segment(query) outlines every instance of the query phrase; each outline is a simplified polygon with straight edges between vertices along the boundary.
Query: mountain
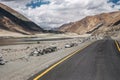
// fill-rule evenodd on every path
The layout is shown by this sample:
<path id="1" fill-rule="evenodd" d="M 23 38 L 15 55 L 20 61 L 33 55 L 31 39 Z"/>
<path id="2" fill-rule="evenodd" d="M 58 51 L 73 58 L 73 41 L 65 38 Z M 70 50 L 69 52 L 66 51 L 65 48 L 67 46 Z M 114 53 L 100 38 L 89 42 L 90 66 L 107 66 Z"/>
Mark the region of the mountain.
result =
<path id="1" fill-rule="evenodd" d="M 104 13 L 92 16 L 88 16 L 84 18 L 81 20 L 74 22 L 70 22 L 72 23 L 65 24 L 61 26 L 60 25 L 59 31 L 66 32 L 70 32 L 80 34 L 87 34 L 85 33 L 90 34 L 103 34 L 103 33 L 105 34 L 111 32 L 120 30 L 120 24 L 119 26 L 120 22 L 120 11 L 115 11 L 117 12 Z"/>
<path id="2" fill-rule="evenodd" d="M 43 31 L 42 27 L 41 29 L 40 26 L 37 25 L 33 22 L 28 19 L 27 18 L 16 11 L 3 4 L 0 3 L 0 32 L 10 32 L 24 34 L 29 35 L 30 34 L 34 34 L 38 33 L 43 32 Z"/>

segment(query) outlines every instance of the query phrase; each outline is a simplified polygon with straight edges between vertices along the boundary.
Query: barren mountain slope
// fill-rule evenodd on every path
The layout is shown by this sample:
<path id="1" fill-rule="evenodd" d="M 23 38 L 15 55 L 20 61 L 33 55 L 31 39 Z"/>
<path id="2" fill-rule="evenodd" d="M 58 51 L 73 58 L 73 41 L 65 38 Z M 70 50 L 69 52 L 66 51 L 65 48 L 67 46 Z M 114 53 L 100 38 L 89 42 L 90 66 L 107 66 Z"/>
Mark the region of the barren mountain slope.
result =
<path id="1" fill-rule="evenodd" d="M 116 12 L 107 13 L 103 13 L 98 15 L 92 16 L 88 16 L 79 21 L 74 22 L 69 24 L 62 25 L 59 29 L 59 31 L 66 32 L 71 32 L 79 34 L 92 33 L 96 33 L 97 35 L 97 32 L 105 32 L 111 30 L 111 29 L 114 25 L 118 25 L 120 22 L 120 11 L 116 11 Z"/>
<path id="2" fill-rule="evenodd" d="M 17 33 L 28 34 L 34 34 L 39 33 L 43 31 L 44 30 L 37 25 L 25 17 L 19 13 L 12 9 L 7 6 L 0 3 L 0 31 L 4 31 L 4 30 Z"/>

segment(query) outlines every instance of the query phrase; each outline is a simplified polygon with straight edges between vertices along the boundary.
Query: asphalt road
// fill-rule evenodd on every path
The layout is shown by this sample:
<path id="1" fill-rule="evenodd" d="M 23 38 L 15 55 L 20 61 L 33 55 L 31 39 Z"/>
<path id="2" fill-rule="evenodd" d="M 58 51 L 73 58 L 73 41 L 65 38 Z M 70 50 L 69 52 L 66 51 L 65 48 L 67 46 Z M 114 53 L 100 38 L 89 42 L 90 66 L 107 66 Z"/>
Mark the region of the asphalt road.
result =
<path id="1" fill-rule="evenodd" d="M 57 66 L 48 72 L 40 78 L 37 80 L 120 80 L 120 54 L 117 49 L 114 41 L 112 40 L 100 40 L 98 41 L 97 41 L 91 45 L 74 55 Z M 34 78 L 37 76 L 39 75 L 35 75 Z"/>

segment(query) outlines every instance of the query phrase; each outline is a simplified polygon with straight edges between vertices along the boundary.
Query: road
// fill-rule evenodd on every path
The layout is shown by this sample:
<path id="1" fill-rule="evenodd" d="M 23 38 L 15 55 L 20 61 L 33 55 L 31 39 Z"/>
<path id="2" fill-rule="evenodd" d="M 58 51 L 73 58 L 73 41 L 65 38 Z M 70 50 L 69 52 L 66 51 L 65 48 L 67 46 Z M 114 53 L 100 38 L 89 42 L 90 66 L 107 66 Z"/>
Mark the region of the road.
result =
<path id="1" fill-rule="evenodd" d="M 93 44 L 75 54 L 71 57 L 58 65 L 40 77 L 39 76 L 42 74 L 37 74 L 35 75 L 31 78 L 29 79 L 39 80 L 120 80 L 120 54 L 117 49 L 114 41 L 112 40 L 100 40 L 93 43 Z M 38 79 L 37 78 L 38 76 Z"/>

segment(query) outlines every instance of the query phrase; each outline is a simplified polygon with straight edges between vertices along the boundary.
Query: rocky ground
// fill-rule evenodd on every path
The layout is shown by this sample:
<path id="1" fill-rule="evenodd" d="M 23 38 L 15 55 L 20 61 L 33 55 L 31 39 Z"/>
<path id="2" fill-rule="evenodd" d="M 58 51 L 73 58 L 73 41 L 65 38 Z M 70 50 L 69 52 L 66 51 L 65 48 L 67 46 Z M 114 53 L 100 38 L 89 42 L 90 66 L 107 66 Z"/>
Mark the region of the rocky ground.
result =
<path id="1" fill-rule="evenodd" d="M 2 56 L 6 63 L 5 65 L 0 65 L 0 80 L 25 80 L 27 79 L 36 73 L 46 68 L 57 61 L 69 54 L 80 48 L 81 48 L 86 45 L 92 42 L 93 41 L 87 41 L 83 42 L 83 39 L 79 38 L 75 38 L 73 39 L 61 40 L 53 41 L 55 40 L 51 41 L 40 41 L 40 43 L 36 44 L 27 44 L 13 45 L 1 46 L 0 48 L 0 52 Z M 35 49 L 36 48 L 40 50 L 45 49 L 49 47 L 52 47 L 50 46 L 55 46 L 57 47 L 57 51 L 43 55 L 37 56 L 29 56 L 31 52 L 33 52 Z M 75 46 L 70 48 L 65 48 L 66 43 L 67 44 L 71 44 L 72 43 L 77 43 L 78 45 L 79 46 Z"/>
<path id="2" fill-rule="evenodd" d="M 52 46 L 56 46 L 57 48 L 57 50 L 63 49 L 65 44 L 76 43 L 81 43 L 81 40 L 80 39 L 74 40 L 76 39 L 67 39 L 67 40 L 53 41 L 41 41 L 37 44 L 27 44 L 13 45 L 1 46 L 0 48 L 0 52 L 4 58 L 7 62 L 12 61 L 14 61 L 18 59 L 25 58 L 28 56 L 29 56 L 30 53 L 36 50 L 34 49 L 37 48 L 40 50 L 42 50 Z"/>

